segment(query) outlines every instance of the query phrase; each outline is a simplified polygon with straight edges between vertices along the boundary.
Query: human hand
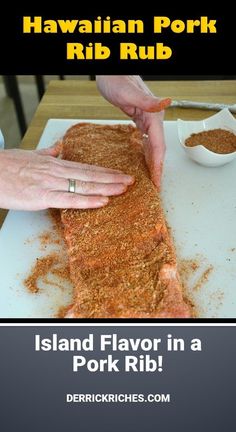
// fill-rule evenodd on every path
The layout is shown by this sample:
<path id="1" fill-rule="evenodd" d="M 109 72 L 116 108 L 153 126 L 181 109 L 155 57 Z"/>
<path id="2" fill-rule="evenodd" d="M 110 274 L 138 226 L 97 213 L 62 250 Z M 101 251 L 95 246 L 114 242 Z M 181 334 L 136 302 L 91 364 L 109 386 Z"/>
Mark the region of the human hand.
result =
<path id="1" fill-rule="evenodd" d="M 129 116 L 131 117 L 141 131 L 149 137 L 144 140 L 145 157 L 149 168 L 152 180 L 159 190 L 160 189 L 162 169 L 165 152 L 165 146 L 163 128 L 164 109 L 171 104 L 171 99 L 161 99 L 154 96 L 142 80 L 140 76 L 130 75 L 119 75 L 109 76 L 101 75 L 96 77 L 97 85 L 101 93 L 109 102 L 118 107 Z"/>
<path id="2" fill-rule="evenodd" d="M 133 183 L 134 179 L 130 176 L 125 175 L 119 171 L 95 166 L 62 160 L 56 158 L 60 151 L 59 146 L 55 146 L 47 149 L 37 151 L 15 150 L 0 150 L 0 207 L 5 209 L 26 210 L 42 210 L 50 207 L 55 208 L 75 208 L 79 209 L 96 208 L 106 205 L 108 201 L 108 196 L 117 195 L 124 193 L 129 185 Z M 76 179 L 76 193 L 68 193 L 68 179 Z"/>

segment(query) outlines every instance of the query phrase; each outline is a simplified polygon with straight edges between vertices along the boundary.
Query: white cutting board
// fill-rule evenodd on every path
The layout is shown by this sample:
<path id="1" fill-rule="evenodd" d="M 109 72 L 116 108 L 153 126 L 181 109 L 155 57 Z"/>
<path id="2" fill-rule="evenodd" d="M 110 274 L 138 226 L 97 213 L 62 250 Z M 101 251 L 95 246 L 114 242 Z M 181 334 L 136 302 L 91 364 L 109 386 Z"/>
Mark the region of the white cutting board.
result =
<path id="1" fill-rule="evenodd" d="M 236 317 L 236 248 L 236 180 L 236 160 L 227 165 L 217 168 L 206 168 L 198 165 L 187 158 L 178 141 L 176 122 L 165 122 L 165 132 L 167 149 L 162 192 L 164 209 L 175 240 L 178 259 L 197 259 L 200 264 L 200 268 L 190 282 L 189 292 L 197 307 L 199 317 Z M 27 275 L 36 258 L 48 254 L 49 249 L 43 252 L 37 236 L 46 229 L 50 229 L 51 223 L 46 212 L 24 212 L 10 211 L 0 232 L 0 261 L 1 265 L 0 288 L 0 317 L 54 317 L 59 307 L 70 301 L 71 289 L 60 290 L 54 287 L 45 287 L 36 295 L 27 292 L 22 282 Z M 68 128 L 81 120 L 72 120 L 50 119 L 47 124 L 39 143 L 39 148 L 48 147 L 61 137 Z M 214 267 L 207 280 L 199 290 L 192 291 L 191 287 L 210 264 Z M 120 121 L 100 121 L 86 120 L 102 124 L 129 123 Z"/>

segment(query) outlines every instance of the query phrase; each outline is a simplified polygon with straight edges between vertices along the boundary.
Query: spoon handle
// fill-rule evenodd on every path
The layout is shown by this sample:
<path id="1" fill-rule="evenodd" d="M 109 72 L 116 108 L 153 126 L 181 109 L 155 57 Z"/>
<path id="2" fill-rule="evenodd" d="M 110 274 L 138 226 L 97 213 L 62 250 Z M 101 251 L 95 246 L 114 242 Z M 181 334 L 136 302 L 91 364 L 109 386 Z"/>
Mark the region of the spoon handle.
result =
<path id="1" fill-rule="evenodd" d="M 233 113 L 236 113 L 236 104 L 230 105 L 228 104 L 216 103 L 198 102 L 187 100 L 172 100 L 170 107 L 190 108 L 200 109 L 211 110 L 215 110 L 219 111 L 225 108 L 226 108 Z"/>

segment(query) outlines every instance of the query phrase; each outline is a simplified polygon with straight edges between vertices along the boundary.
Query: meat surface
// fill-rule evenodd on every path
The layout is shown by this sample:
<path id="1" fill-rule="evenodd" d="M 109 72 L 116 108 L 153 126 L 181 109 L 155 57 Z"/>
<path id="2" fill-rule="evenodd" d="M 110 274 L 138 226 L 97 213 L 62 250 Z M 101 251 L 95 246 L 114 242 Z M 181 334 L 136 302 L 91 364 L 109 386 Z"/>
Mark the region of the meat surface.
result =
<path id="1" fill-rule="evenodd" d="M 159 196 L 150 178 L 143 153 L 141 132 L 131 125 L 121 125 L 107 126 L 85 123 L 80 123 L 70 128 L 63 138 L 62 159 L 82 162 L 121 170 L 128 174 L 135 176 L 135 184 L 131 186 L 125 194 L 110 198 L 108 205 L 100 209 L 84 210 L 62 209 L 61 214 L 68 251 L 71 278 L 74 285 L 74 302 L 66 313 L 66 317 L 91 318 L 123 318 L 186 317 L 192 316 L 192 308 L 184 298 L 182 287 L 178 276 L 175 252 L 170 235 L 167 229 Z"/>

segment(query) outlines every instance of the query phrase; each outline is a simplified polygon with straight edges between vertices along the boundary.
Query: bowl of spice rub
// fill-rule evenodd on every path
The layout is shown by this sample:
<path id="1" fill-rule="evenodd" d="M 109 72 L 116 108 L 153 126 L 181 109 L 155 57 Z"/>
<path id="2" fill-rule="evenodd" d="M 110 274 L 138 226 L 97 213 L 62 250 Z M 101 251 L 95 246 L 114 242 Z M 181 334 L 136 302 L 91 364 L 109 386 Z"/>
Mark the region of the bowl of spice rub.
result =
<path id="1" fill-rule="evenodd" d="M 206 119 L 199 121 L 185 121 L 178 119 L 177 123 L 179 140 L 184 150 L 189 157 L 196 162 L 202 165 L 210 167 L 216 167 L 228 163 L 236 158 L 236 120 L 227 108 L 222 110 L 222 111 Z"/>

